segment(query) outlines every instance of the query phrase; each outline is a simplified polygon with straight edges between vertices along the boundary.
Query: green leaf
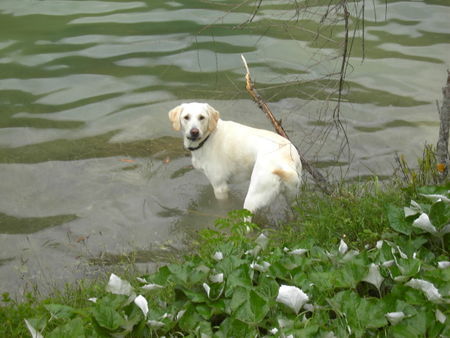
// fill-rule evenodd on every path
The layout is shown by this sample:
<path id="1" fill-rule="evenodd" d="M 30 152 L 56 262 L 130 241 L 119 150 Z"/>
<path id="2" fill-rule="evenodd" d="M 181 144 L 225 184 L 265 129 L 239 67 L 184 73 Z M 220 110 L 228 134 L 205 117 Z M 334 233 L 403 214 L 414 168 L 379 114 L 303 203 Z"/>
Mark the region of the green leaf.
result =
<path id="1" fill-rule="evenodd" d="M 159 268 L 157 272 L 152 276 L 151 277 L 151 281 L 154 283 L 161 285 L 166 285 L 169 278 L 171 274 L 171 272 L 168 267 L 167 265 L 164 266 Z"/>
<path id="2" fill-rule="evenodd" d="M 230 304 L 231 311 L 233 316 L 238 319 L 249 324 L 257 323 L 263 320 L 269 310 L 268 301 L 254 291 L 250 290 L 241 287 L 236 289 Z"/>
<path id="3" fill-rule="evenodd" d="M 93 315 L 97 322 L 100 326 L 109 330 L 113 331 L 119 328 L 123 323 L 124 325 L 124 320 L 117 311 L 109 307 L 100 305 L 95 307 L 93 311 Z"/>
<path id="4" fill-rule="evenodd" d="M 225 297 L 230 297 L 233 295 L 235 288 L 239 287 L 250 288 L 252 287 L 252 281 L 250 277 L 250 269 L 249 265 L 243 265 L 236 269 L 227 276 L 226 282 Z"/>
<path id="5" fill-rule="evenodd" d="M 331 299 L 329 301 L 336 313 L 344 317 L 348 322 L 348 324 L 353 331 L 358 330 L 364 331 L 370 329 L 385 327 L 388 323 L 385 317 L 387 310 L 387 306 L 385 302 L 381 300 L 373 298 L 362 298 L 353 291 L 347 290 L 338 293 Z"/>
<path id="6" fill-rule="evenodd" d="M 202 288 L 189 289 L 185 288 L 180 288 L 180 289 L 189 299 L 191 301 L 195 303 L 200 303 L 209 301 L 208 300 L 208 298 L 204 289 Z"/>
<path id="7" fill-rule="evenodd" d="M 68 319 L 72 317 L 73 317 L 74 313 L 74 308 L 73 308 L 69 306 L 57 304 L 47 304 L 43 306 L 49 311 L 52 316 L 58 319 Z"/>
<path id="8" fill-rule="evenodd" d="M 438 230 L 444 227 L 445 225 L 450 224 L 450 204 L 448 204 L 442 201 L 434 203 L 431 207 L 429 217 L 431 222 Z"/>
<path id="9" fill-rule="evenodd" d="M 427 320 L 425 311 L 420 311 L 415 315 L 410 318 L 404 319 L 398 324 L 390 327 L 389 331 L 390 335 L 389 336 L 403 338 L 426 337 L 426 324 Z"/>
<path id="10" fill-rule="evenodd" d="M 192 269 L 192 268 L 187 265 L 172 264 L 168 266 L 168 268 L 171 273 L 171 279 L 175 282 L 182 285 L 187 286 L 189 278 L 189 274 L 191 273 Z"/>
<path id="11" fill-rule="evenodd" d="M 192 332 L 198 325 L 203 320 L 201 316 L 196 310 L 192 303 L 187 306 L 187 307 L 185 312 L 181 318 L 178 323 L 181 329 L 182 329 L 188 332 Z"/>
<path id="12" fill-rule="evenodd" d="M 272 278 L 268 277 L 265 275 L 261 275 L 259 281 L 257 288 L 258 293 L 267 299 L 274 299 L 276 298 L 278 293 L 279 287 L 278 283 Z"/>
<path id="13" fill-rule="evenodd" d="M 99 299 L 98 299 L 96 304 L 99 305 L 112 308 L 113 309 L 117 309 L 121 308 L 129 303 L 130 303 L 129 297 L 125 295 L 124 295 L 109 294 L 105 296 Z"/>
<path id="14" fill-rule="evenodd" d="M 369 268 L 368 266 L 365 266 L 355 261 L 351 261 L 335 271 L 335 278 L 334 287 L 344 287 L 355 288 L 358 283 L 368 274 Z"/>
<path id="15" fill-rule="evenodd" d="M 389 205 L 387 209 L 387 214 L 389 222 L 390 225 L 392 229 L 396 231 L 406 235 L 410 235 L 412 231 L 412 229 L 411 224 L 410 224 L 405 220 L 404 213 L 403 209 L 395 207 L 396 206 Z"/>
<path id="16" fill-rule="evenodd" d="M 387 313 L 385 304 L 381 301 L 377 299 L 373 298 L 365 299 L 367 298 L 362 298 L 359 305 L 357 310 L 358 318 L 360 325 L 364 328 L 380 328 L 386 326 L 388 322 L 385 316 L 386 312 Z"/>
<path id="17" fill-rule="evenodd" d="M 241 321 L 234 318 L 228 317 L 221 324 L 218 332 L 216 332 L 215 336 L 222 337 L 257 337 L 259 333 L 255 328 Z"/>
<path id="18" fill-rule="evenodd" d="M 61 326 L 56 327 L 53 331 L 46 335 L 45 337 L 50 338 L 62 338 L 60 337 L 69 338 L 80 338 L 85 337 L 85 333 L 83 325 L 83 322 L 81 318 L 77 317 L 70 321 L 66 324 Z"/>

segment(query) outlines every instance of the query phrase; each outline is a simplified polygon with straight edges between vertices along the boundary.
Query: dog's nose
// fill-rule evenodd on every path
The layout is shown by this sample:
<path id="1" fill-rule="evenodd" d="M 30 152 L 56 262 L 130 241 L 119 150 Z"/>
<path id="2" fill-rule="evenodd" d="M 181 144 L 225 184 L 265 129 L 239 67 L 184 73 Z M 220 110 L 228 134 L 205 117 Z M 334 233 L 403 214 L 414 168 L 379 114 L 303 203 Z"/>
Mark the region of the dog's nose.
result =
<path id="1" fill-rule="evenodd" d="M 199 129 L 195 128 L 192 128 L 190 131 L 190 135 L 192 138 L 196 138 L 198 137 L 200 132 L 199 133 Z"/>

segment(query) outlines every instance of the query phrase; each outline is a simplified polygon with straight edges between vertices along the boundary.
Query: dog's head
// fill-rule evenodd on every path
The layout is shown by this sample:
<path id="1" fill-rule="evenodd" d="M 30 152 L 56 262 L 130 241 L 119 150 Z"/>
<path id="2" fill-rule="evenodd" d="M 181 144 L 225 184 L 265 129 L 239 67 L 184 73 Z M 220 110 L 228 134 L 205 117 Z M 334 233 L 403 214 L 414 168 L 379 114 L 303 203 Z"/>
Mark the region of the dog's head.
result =
<path id="1" fill-rule="evenodd" d="M 172 123 L 173 129 L 178 131 L 181 130 L 183 134 L 184 141 L 184 145 L 188 148 L 200 143 L 207 138 L 209 134 L 215 130 L 219 119 L 219 112 L 217 111 L 207 103 L 185 103 L 176 107 L 169 112 L 169 118 Z"/>

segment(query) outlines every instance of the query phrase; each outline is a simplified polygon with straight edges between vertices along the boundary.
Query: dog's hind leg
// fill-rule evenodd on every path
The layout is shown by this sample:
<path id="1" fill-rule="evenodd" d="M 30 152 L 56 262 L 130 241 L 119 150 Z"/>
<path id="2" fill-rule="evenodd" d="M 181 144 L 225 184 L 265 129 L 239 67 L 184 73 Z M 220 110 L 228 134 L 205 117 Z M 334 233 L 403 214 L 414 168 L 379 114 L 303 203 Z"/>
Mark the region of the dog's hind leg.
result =
<path id="1" fill-rule="evenodd" d="M 280 186 L 281 182 L 279 177 L 265 170 L 263 172 L 259 172 L 256 167 L 253 171 L 248 191 L 244 203 L 244 208 L 254 213 L 260 209 L 264 207 L 269 206 L 270 204 L 280 192 Z"/>

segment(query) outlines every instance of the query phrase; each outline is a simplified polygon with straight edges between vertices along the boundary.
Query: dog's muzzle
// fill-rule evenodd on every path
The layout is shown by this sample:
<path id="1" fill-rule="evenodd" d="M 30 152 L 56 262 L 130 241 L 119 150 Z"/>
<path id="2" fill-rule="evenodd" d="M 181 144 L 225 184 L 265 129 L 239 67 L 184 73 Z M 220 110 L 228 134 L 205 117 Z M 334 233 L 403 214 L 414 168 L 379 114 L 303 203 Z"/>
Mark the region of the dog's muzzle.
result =
<path id="1" fill-rule="evenodd" d="M 187 136 L 188 139 L 192 141 L 194 141 L 198 140 L 200 136 L 200 132 L 198 128 L 192 128 L 190 131 L 189 136 Z"/>

